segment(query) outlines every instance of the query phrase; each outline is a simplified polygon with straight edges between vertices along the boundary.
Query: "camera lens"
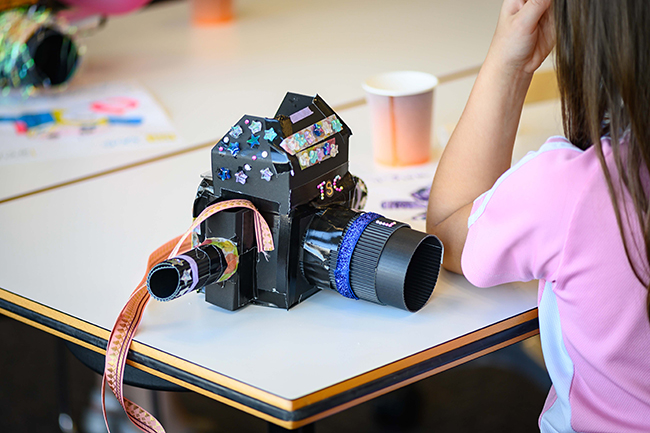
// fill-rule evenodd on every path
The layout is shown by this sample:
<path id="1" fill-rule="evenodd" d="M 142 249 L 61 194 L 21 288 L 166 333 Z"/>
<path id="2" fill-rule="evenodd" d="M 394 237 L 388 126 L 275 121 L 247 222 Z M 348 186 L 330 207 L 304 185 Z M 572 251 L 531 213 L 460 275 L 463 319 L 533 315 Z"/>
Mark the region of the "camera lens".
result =
<path id="1" fill-rule="evenodd" d="M 216 245 L 202 245 L 173 258 L 157 264 L 150 271 L 147 280 L 147 288 L 152 297 L 160 301 L 168 301 L 179 297 L 191 291 L 200 289 L 206 285 L 218 280 L 229 267 L 223 250 Z"/>
<path id="2" fill-rule="evenodd" d="M 327 288 L 336 290 L 344 296 L 393 306 L 412 312 L 418 311 L 426 304 L 436 284 L 441 263 L 443 246 L 435 236 L 412 230 L 407 224 L 389 219 L 373 213 L 361 213 L 341 208 L 329 208 L 314 215 L 304 235 L 301 263 L 303 274 L 310 283 L 322 289 Z"/>

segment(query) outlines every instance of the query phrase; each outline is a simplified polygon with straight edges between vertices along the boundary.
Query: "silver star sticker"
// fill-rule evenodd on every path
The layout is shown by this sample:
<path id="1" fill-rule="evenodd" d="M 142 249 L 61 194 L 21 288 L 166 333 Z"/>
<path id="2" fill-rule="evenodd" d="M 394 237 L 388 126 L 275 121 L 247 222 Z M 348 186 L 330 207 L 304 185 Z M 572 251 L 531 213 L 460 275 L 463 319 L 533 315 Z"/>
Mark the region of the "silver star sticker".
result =
<path id="1" fill-rule="evenodd" d="M 181 281 L 183 281 L 185 285 L 189 285 L 187 284 L 192 281 L 192 279 L 191 274 L 189 269 L 186 269 L 183 273 L 182 278 L 181 276 Z"/>

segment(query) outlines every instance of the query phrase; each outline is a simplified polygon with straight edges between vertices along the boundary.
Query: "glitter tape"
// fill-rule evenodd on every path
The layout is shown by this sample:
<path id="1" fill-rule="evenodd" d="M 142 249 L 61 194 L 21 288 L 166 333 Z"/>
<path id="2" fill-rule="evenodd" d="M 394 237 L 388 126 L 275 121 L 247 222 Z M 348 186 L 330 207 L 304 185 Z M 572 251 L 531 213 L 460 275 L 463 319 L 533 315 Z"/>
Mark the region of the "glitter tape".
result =
<path id="1" fill-rule="evenodd" d="M 330 158 L 335 157 L 338 153 L 338 146 L 335 137 L 329 140 L 302 151 L 296 154 L 301 170 L 312 166 Z"/>
<path id="2" fill-rule="evenodd" d="M 369 212 L 359 216 L 348 225 L 338 250 L 336 267 L 334 273 L 336 286 L 336 290 L 343 296 L 353 299 L 359 299 L 351 289 L 349 276 L 350 272 L 350 264 L 353 252 L 358 241 L 366 227 L 371 223 L 382 216 L 378 214 Z"/>

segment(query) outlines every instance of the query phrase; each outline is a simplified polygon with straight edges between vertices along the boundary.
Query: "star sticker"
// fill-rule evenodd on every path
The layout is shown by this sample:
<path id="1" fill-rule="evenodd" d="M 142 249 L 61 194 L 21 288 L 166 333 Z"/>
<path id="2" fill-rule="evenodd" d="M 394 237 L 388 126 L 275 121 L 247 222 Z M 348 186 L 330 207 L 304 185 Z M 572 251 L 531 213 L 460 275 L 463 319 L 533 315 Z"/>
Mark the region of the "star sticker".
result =
<path id="1" fill-rule="evenodd" d="M 245 173 L 245 172 L 241 170 L 235 173 L 235 175 L 236 182 L 237 182 L 243 185 L 244 184 L 245 184 L 248 177 Z"/>
<path id="2" fill-rule="evenodd" d="M 191 280 L 192 282 L 192 279 L 189 268 L 188 270 L 187 268 L 183 273 L 182 277 L 179 279 L 186 285 L 188 285 Z"/>
<path id="3" fill-rule="evenodd" d="M 236 126 L 231 127 L 230 135 L 234 138 L 238 138 L 243 132 L 242 128 L 238 125 L 234 125 Z"/>
<path id="4" fill-rule="evenodd" d="M 277 137 L 277 133 L 275 132 L 273 128 L 269 128 L 271 129 L 265 130 L 265 132 L 264 139 L 270 142 L 271 142 Z"/>
<path id="5" fill-rule="evenodd" d="M 261 176 L 261 178 L 267 181 L 267 182 L 270 181 L 273 175 L 273 174 L 269 168 L 267 167 L 262 170 L 260 170 Z"/>
<path id="6" fill-rule="evenodd" d="M 253 135 L 251 135 L 251 138 L 246 141 L 250 144 L 251 148 L 256 148 L 254 147 L 259 146 L 259 136 Z"/>
<path id="7" fill-rule="evenodd" d="M 230 146 L 228 150 L 229 150 L 232 156 L 236 156 L 240 151 L 240 148 L 238 144 L 239 143 L 233 142 L 231 146 Z"/>
<path id="8" fill-rule="evenodd" d="M 219 169 L 218 174 L 219 178 L 223 181 L 227 180 L 231 178 L 231 173 L 229 169 L 224 167 L 223 167 Z"/>
<path id="9" fill-rule="evenodd" d="M 338 153 L 338 145 L 334 144 L 332 144 L 330 152 L 331 157 L 336 157 L 336 156 Z"/>
<path id="10" fill-rule="evenodd" d="M 249 127 L 252 133 L 255 134 L 261 131 L 262 127 L 262 126 L 261 122 L 257 121 L 253 121 L 250 125 Z"/>

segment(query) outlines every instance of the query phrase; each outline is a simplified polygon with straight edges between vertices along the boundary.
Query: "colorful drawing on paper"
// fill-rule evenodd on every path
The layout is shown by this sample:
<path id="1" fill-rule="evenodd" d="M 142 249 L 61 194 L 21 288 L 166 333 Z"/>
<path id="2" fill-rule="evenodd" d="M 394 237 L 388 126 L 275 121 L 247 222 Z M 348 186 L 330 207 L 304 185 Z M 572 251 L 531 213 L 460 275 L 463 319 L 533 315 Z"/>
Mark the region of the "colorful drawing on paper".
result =
<path id="1" fill-rule="evenodd" d="M 426 220 L 426 210 L 428 203 L 430 187 L 429 186 L 418 189 L 410 194 L 410 200 L 390 200 L 382 201 L 381 205 L 382 209 L 405 209 L 412 210 L 415 212 L 411 217 L 412 220 Z M 424 209 L 421 213 L 417 211 Z"/>
<path id="2" fill-rule="evenodd" d="M 145 89 L 133 83 L 109 83 L 96 86 L 69 90 L 64 93 L 49 95 L 39 95 L 25 100 L 8 98 L 0 98 L 0 165 L 60 158 L 92 155 L 164 145 L 180 145 L 181 141 L 166 114 Z"/>

